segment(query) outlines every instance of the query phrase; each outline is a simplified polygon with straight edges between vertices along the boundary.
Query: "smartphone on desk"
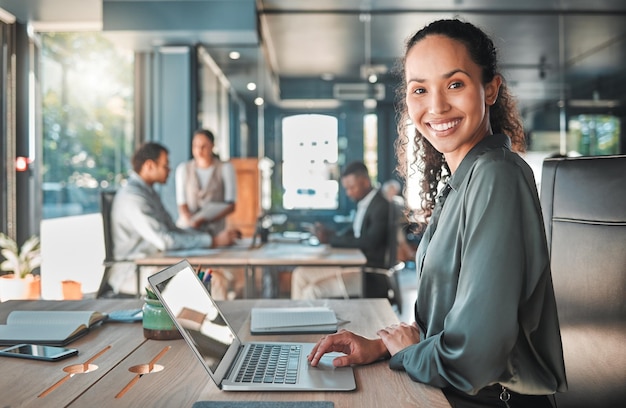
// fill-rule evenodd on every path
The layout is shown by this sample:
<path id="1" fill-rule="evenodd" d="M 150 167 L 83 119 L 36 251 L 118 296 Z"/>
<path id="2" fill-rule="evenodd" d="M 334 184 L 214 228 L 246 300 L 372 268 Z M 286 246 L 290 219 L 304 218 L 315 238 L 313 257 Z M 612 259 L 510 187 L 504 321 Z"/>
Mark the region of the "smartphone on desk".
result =
<path id="1" fill-rule="evenodd" d="M 48 361 L 58 361 L 71 356 L 78 355 L 78 349 L 51 346 L 30 344 L 20 344 L 0 350 L 0 356 L 14 357 L 21 358 Z"/>

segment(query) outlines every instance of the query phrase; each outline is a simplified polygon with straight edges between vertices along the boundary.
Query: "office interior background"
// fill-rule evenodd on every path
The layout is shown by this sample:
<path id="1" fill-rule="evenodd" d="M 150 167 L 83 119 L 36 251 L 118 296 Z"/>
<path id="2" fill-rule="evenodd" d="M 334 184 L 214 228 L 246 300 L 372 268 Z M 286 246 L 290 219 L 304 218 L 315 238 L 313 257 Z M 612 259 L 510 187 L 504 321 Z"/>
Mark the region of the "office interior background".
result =
<path id="1" fill-rule="evenodd" d="M 364 160 L 377 183 L 396 177 L 393 143 L 396 138 L 395 89 L 401 81 L 394 72 L 406 38 L 432 20 L 457 17 L 478 25 L 491 35 L 499 49 L 502 71 L 517 101 L 530 142 L 526 156 L 539 182 L 541 161 L 550 154 L 595 155 L 625 153 L 624 124 L 626 113 L 626 1 L 536 0 L 521 1 L 453 0 L 321 0 L 317 2 L 288 0 L 0 0 L 0 149 L 3 165 L 1 169 L 0 230 L 22 242 L 34 233 L 42 236 L 44 255 L 56 252 L 58 244 L 76 240 L 82 244 L 101 241 L 101 229 L 80 216 L 99 214 L 99 191 L 119 187 L 128 173 L 133 149 L 144 140 L 158 141 L 169 148 L 172 167 L 190 157 L 191 133 L 202 126 L 215 132 L 217 152 L 222 159 L 250 159 L 258 170 L 258 211 L 287 214 L 292 221 L 330 220 L 348 216 L 354 207 L 337 183 L 341 167 L 351 160 Z M 174 179 L 159 188 L 168 209 L 175 215 Z M 416 185 L 409 182 L 405 193 L 409 207 L 418 208 Z M 58 274 L 77 279 L 90 265 L 74 272 L 59 260 Z M 95 268 L 103 258 L 95 256 Z M 88 239 L 85 230 L 94 230 Z"/>

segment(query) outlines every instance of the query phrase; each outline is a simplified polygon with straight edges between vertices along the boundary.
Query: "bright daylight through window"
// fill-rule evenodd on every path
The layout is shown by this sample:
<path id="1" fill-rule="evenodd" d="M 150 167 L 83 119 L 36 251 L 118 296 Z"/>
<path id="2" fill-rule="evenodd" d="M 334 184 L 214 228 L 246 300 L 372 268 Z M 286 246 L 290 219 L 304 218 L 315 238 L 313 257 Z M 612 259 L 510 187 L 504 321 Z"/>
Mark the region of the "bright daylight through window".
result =
<path id="1" fill-rule="evenodd" d="M 133 51 L 118 49 L 98 33 L 44 33 L 41 37 L 41 76 L 43 132 L 43 218 L 49 218 L 99 212 L 99 189 L 115 186 L 128 172 L 129 157 L 132 152 L 133 124 Z"/>
<path id="2" fill-rule="evenodd" d="M 324 115 L 295 115 L 283 119 L 283 136 L 282 140 L 283 154 L 283 208 L 288 209 L 338 209 L 338 121 L 335 117 Z"/>

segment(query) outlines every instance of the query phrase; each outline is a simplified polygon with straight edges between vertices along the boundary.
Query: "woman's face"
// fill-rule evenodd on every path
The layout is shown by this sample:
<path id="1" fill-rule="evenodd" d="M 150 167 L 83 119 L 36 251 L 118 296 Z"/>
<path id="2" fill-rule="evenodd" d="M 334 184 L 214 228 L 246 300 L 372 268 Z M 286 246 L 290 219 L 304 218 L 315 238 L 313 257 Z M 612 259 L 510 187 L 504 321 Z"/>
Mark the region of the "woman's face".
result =
<path id="1" fill-rule="evenodd" d="M 417 129 L 439 152 L 443 153 L 450 168 L 454 172 L 469 150 L 491 132 L 487 107 L 495 102 L 502 79 L 497 75 L 489 84 L 483 85 L 481 67 L 472 60 L 463 44 L 442 35 L 430 35 L 415 44 L 407 53 L 405 65 L 407 93 L 406 100 L 410 119 Z"/>
<path id="2" fill-rule="evenodd" d="M 202 134 L 195 134 L 192 140 L 192 154 L 198 165 L 210 165 L 212 157 L 214 145 L 208 137 Z"/>

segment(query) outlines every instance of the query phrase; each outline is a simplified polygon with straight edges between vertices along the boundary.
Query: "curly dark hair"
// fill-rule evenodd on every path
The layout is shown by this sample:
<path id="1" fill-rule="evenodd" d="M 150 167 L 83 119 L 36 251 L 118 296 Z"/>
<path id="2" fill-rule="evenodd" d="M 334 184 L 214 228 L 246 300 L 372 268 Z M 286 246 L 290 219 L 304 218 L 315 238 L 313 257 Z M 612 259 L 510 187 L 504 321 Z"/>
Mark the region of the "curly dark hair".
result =
<path id="1" fill-rule="evenodd" d="M 404 57 L 398 62 L 395 71 L 401 80 L 401 84 L 397 89 L 397 123 L 398 137 L 395 142 L 396 154 L 398 161 L 397 171 L 405 179 L 417 172 L 423 176 L 421 180 L 421 215 L 428 221 L 434 208 L 439 183 L 448 179 L 451 173 L 442 153 L 438 152 L 415 128 L 413 135 L 415 150 L 410 165 L 407 162 L 410 120 L 406 100 L 405 70 L 406 56 L 413 46 L 430 35 L 442 35 L 462 43 L 473 61 L 482 68 L 482 80 L 485 85 L 499 74 L 496 48 L 492 40 L 480 29 L 470 23 L 454 19 L 432 22 L 409 38 L 406 43 Z M 524 152 L 526 145 L 522 122 L 514 99 L 510 93 L 503 78 L 496 101 L 489 109 L 492 132 L 506 134 L 510 138 L 513 151 Z"/>

